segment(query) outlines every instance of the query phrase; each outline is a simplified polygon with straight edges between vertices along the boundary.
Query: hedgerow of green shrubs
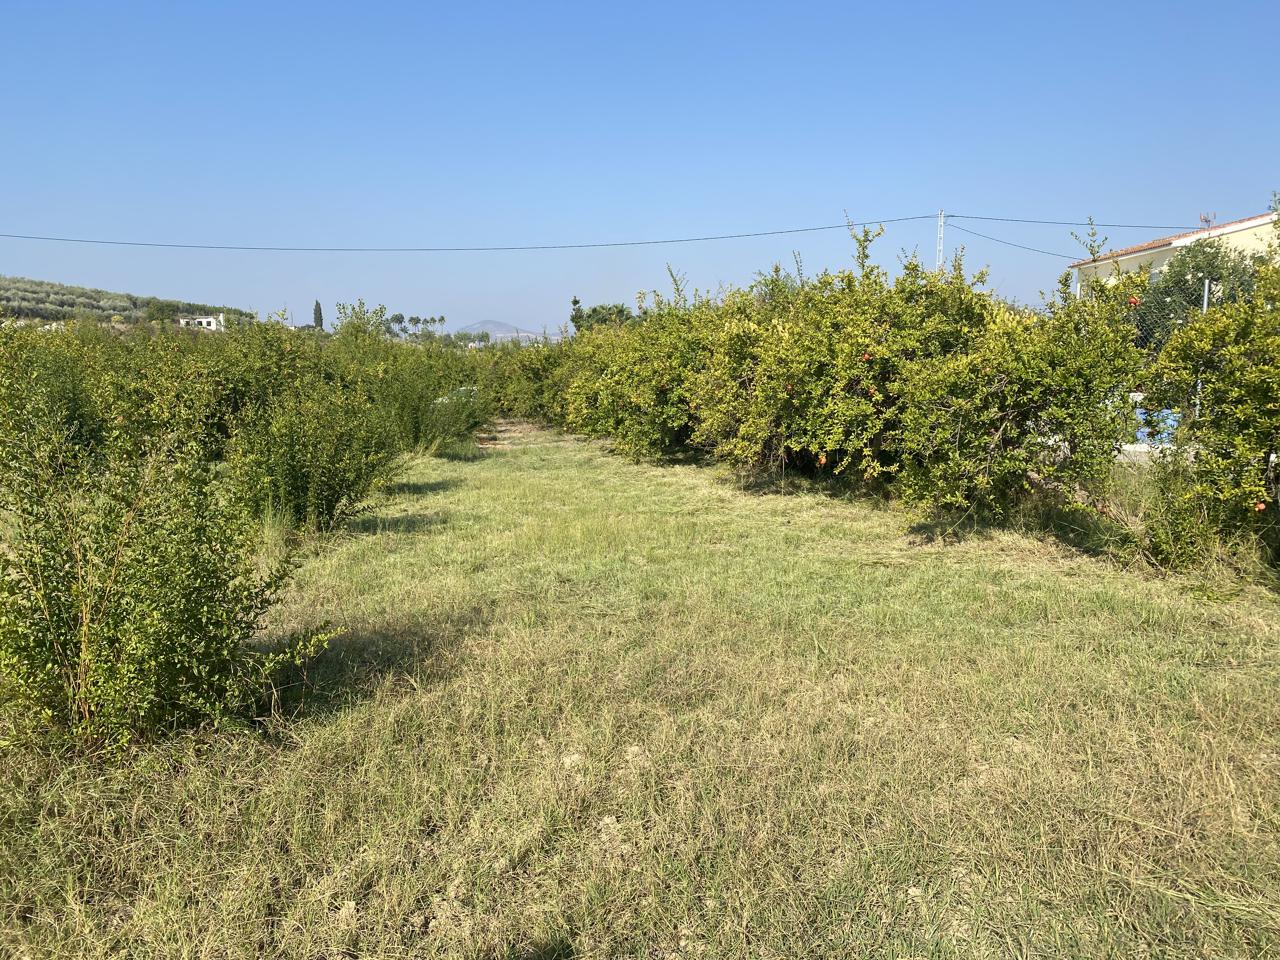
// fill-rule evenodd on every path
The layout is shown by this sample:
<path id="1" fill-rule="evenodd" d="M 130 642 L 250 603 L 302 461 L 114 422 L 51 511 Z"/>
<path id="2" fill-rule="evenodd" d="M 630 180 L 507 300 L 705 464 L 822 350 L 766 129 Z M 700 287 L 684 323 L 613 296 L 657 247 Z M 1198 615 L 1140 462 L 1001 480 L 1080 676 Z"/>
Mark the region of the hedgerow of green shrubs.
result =
<path id="1" fill-rule="evenodd" d="M 1210 543 L 1239 534 L 1274 551 L 1280 448 L 1280 290 L 1274 253 L 1233 301 L 1226 299 L 1206 314 L 1181 319 L 1156 359 L 1138 345 L 1141 324 L 1152 322 L 1146 274 L 1116 276 L 1077 295 L 1066 283 L 1039 309 L 1011 305 L 983 290 L 983 275 L 966 276 L 961 260 L 935 272 L 908 257 L 895 278 L 871 262 L 869 250 L 876 234 L 861 232 L 855 268 L 808 278 L 774 270 L 747 287 L 717 294 L 642 298 L 637 316 L 590 326 L 565 343 L 486 351 L 483 391 L 496 409 L 609 440 L 625 455 L 651 458 L 698 450 L 749 474 L 789 471 L 841 477 L 844 482 L 939 511 L 960 511 L 999 519 L 1032 502 L 1086 512 L 1125 525 L 1122 538 L 1159 563 L 1181 564 L 1204 555 Z M 1152 510 L 1135 520 L 1109 504 L 1117 455 L 1139 428 L 1130 391 L 1148 387 L 1147 405 L 1172 412 L 1174 442 L 1149 475 L 1161 487 Z"/>
<path id="2" fill-rule="evenodd" d="M 714 297 L 682 294 L 645 301 L 635 322 L 594 326 L 557 350 L 554 377 L 563 388 L 563 406 L 538 412 L 574 431 L 612 439 L 621 451 L 636 456 L 661 456 L 694 447 L 748 472 L 788 469 L 837 475 L 869 489 L 890 490 L 923 504 L 1000 511 L 1027 490 L 1051 489 L 1073 498 L 1086 498 L 1110 467 L 1118 443 L 1135 424 L 1127 393 L 1140 359 L 1122 309 L 1131 287 L 1123 283 L 1099 297 L 1077 298 L 1066 291 L 1040 311 L 1014 308 L 983 292 L 980 277 L 967 277 L 959 260 L 946 271 L 929 271 L 910 258 L 896 279 L 869 261 L 873 233 L 860 235 L 857 268 L 804 280 L 776 270 L 746 288 Z"/>
<path id="3" fill-rule="evenodd" d="M 1280 257 L 1264 258 L 1251 280 L 1207 311 L 1171 321 L 1163 348 L 1134 345 L 1153 316 L 1147 276 L 1118 276 L 1076 295 L 1065 284 L 1040 308 L 1017 307 L 989 294 L 958 258 L 945 270 L 928 270 L 910 257 L 894 277 L 869 259 L 874 234 L 862 231 L 854 268 L 809 278 L 774 269 L 743 290 L 642 297 L 637 313 L 585 326 L 572 340 L 469 350 L 436 341 L 400 342 L 383 308 L 342 306 L 334 336 L 264 322 L 209 336 L 139 327 L 121 335 L 88 323 L 53 332 L 0 324 L 0 702 L 31 725 L 114 746 L 174 729 L 244 714 L 275 669 L 315 653 L 319 638 L 299 636 L 275 651 L 263 647 L 259 624 L 288 576 L 289 561 L 265 563 L 262 548 L 264 520 L 282 518 L 300 530 L 328 530 L 357 508 L 404 451 L 433 449 L 469 434 L 493 412 L 561 425 L 639 458 L 701 451 L 745 473 L 799 472 L 905 500 L 931 510 L 1004 517 L 1037 500 L 1104 515 L 1117 452 L 1138 426 L 1129 391 L 1143 387 L 1146 407 L 1165 411 L 1170 444 L 1149 470 L 1154 491 L 1127 532 L 1148 557 L 1172 565 L 1194 562 L 1226 543 L 1280 553 Z"/>
<path id="4" fill-rule="evenodd" d="M 379 313 L 358 304 L 343 311 L 346 322 L 332 338 L 271 323 L 245 325 L 217 335 L 144 328 L 122 336 L 85 323 L 60 333 L 0 323 L 0 696 L 5 730 L 58 731 L 97 745 L 117 746 L 178 728 L 245 714 L 276 669 L 316 653 L 318 636 L 293 637 L 273 650 L 264 646 L 259 626 L 290 572 L 291 560 L 267 561 L 263 546 L 264 519 L 282 517 L 301 530 L 327 530 L 357 508 L 375 484 L 389 475 L 399 454 L 466 435 L 481 418 L 471 362 L 458 350 L 393 341 L 378 327 Z"/>

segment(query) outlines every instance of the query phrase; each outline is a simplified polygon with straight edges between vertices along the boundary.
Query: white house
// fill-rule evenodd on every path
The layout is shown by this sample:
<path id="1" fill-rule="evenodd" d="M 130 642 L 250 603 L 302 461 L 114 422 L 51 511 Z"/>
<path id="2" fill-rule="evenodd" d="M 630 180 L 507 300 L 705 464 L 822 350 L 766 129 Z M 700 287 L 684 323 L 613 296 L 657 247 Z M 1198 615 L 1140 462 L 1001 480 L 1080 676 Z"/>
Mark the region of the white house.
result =
<path id="1" fill-rule="evenodd" d="M 1252 254 L 1264 252 L 1275 236 L 1272 226 L 1277 217 L 1275 211 L 1162 238 L 1100 254 L 1097 258 L 1081 260 L 1069 266 L 1076 271 L 1077 287 L 1099 278 L 1107 281 L 1117 273 L 1123 273 L 1146 267 L 1155 275 L 1177 251 L 1199 240 L 1220 238 L 1225 244 L 1242 252 Z"/>
<path id="2" fill-rule="evenodd" d="M 192 327 L 218 331 L 222 331 L 226 329 L 224 312 L 214 316 L 177 317 L 177 321 L 181 327 Z"/>

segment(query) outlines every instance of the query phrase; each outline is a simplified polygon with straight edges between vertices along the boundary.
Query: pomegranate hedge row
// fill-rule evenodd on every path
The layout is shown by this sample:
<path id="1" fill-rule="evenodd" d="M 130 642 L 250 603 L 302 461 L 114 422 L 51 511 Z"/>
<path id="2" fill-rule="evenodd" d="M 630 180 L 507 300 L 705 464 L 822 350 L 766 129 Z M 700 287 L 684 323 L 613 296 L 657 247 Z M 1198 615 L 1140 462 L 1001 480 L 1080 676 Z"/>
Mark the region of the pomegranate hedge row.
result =
<path id="1" fill-rule="evenodd" d="M 343 323 L 332 337 L 270 323 L 238 326 L 216 335 L 143 328 L 121 337 L 89 323 L 60 332 L 0 323 L 0 739 L 53 730 L 94 744 L 116 746 L 186 726 L 245 715 L 276 669 L 314 653 L 322 639 L 314 634 L 290 638 L 270 651 L 260 644 L 259 625 L 291 571 L 291 561 L 263 551 L 265 520 L 315 530 L 328 529 L 356 508 L 401 452 L 431 446 L 469 432 L 479 421 L 468 359 L 457 349 L 396 342 L 384 334 L 381 313 L 357 305 L 342 311 Z"/>
<path id="2" fill-rule="evenodd" d="M 754 475 L 784 470 L 842 477 L 853 485 L 930 508 L 1002 517 L 1029 501 L 1106 515 L 1123 525 L 1156 560 L 1181 563 L 1225 533 L 1274 548 L 1280 423 L 1280 359 L 1275 262 L 1261 268 L 1254 299 L 1220 306 L 1178 329 L 1155 362 L 1135 345 L 1135 309 L 1148 290 L 1146 274 L 1120 275 L 1077 296 L 1064 278 L 1055 295 L 1035 310 L 1003 301 L 983 288 L 983 275 L 968 276 L 959 258 L 945 271 L 932 271 L 910 258 L 896 278 L 870 262 L 871 232 L 859 236 L 856 268 L 805 279 L 775 269 L 747 287 L 709 296 L 676 292 L 643 298 L 635 321 L 595 326 L 562 343 L 484 351 L 478 376 L 496 409 L 609 440 L 626 456 L 655 458 L 697 450 Z M 1142 387 L 1165 409 L 1173 439 L 1151 475 L 1165 487 L 1145 516 L 1119 516 L 1110 501 L 1114 466 L 1123 444 L 1135 440 L 1140 426 L 1131 393 Z"/>

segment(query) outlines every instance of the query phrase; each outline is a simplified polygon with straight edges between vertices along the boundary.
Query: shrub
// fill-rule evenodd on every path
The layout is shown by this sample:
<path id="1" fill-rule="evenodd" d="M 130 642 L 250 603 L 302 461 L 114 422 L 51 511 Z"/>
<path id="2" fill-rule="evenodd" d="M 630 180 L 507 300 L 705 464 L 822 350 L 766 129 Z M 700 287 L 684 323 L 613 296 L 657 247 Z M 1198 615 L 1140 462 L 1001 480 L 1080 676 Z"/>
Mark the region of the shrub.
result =
<path id="1" fill-rule="evenodd" d="M 549 424 L 564 424 L 564 395 L 571 368 L 570 361 L 572 343 L 543 341 L 525 345 L 516 343 L 496 345 L 487 349 L 468 352 L 476 371 L 482 409 L 520 419 Z"/>
<path id="2" fill-rule="evenodd" d="M 562 424 L 581 433 L 613 439 L 619 450 L 633 456 L 662 456 L 694 445 L 747 472 L 793 469 L 840 474 L 861 484 L 888 487 L 927 506 L 977 506 L 997 512 L 1034 488 L 1086 500 L 1104 483 L 1117 447 L 1134 425 L 1132 411 L 1123 398 L 1137 374 L 1139 358 L 1126 317 L 1132 279 L 1083 300 L 1064 294 L 1041 313 L 1008 307 L 980 289 L 984 276 L 967 277 L 958 257 L 948 270 L 932 272 L 910 257 L 896 280 L 870 262 L 871 230 L 856 235 L 858 268 L 808 279 L 775 268 L 744 290 L 730 290 L 719 297 L 656 296 L 633 323 L 596 325 L 563 347 L 549 377 L 565 384 Z M 518 362 L 507 360 L 498 369 L 519 370 Z"/>
<path id="3" fill-rule="evenodd" d="M 323 376 L 332 364 L 318 339 L 288 327 L 276 317 L 267 321 L 236 328 L 216 336 L 193 333 L 163 338 L 176 342 L 176 348 L 188 365 L 187 377 L 208 387 L 207 429 L 219 442 L 210 452 L 216 459 L 225 456 L 225 446 L 235 428 L 247 420 L 263 416 L 278 395 L 294 389 L 303 381 Z"/>
<path id="4" fill-rule="evenodd" d="M 0 476 L 0 691 L 29 721 L 111 746 L 237 712 L 259 692 L 264 676 L 285 660 L 307 655 L 309 647 L 273 657 L 250 648 L 260 622 L 285 574 L 281 569 L 260 577 L 255 570 L 255 526 L 217 491 L 209 466 L 175 434 L 156 440 L 143 458 L 127 450 L 84 451 L 61 425 L 28 416 L 8 420 L 0 436 L 0 454 L 9 466 Z"/>
<path id="5" fill-rule="evenodd" d="M 398 450 L 389 422 L 363 392 L 317 377 L 279 394 L 261 414 L 242 421 L 233 432 L 230 450 L 230 466 L 241 496 L 256 515 L 281 514 L 314 530 L 327 530 L 351 513 L 389 468 Z"/>
<path id="6" fill-rule="evenodd" d="M 477 366 L 466 351 L 456 349 L 440 338 L 420 338 L 407 342 L 396 338 L 397 322 L 386 316 L 385 307 L 369 309 L 360 300 L 354 305 L 338 304 L 338 332 L 328 344 L 325 367 L 330 377 L 365 393 L 384 422 L 382 436 L 397 449 L 428 451 L 467 436 L 489 416 L 476 387 Z"/>
<path id="7" fill-rule="evenodd" d="M 14 429 L 20 419 L 38 413 L 45 423 L 65 436 L 68 442 L 79 448 L 93 448 L 102 442 L 107 426 L 108 415 L 96 386 L 100 379 L 104 359 L 109 364 L 111 358 L 96 354 L 75 337 L 8 325 L 0 322 L 0 416 Z"/>
<path id="8" fill-rule="evenodd" d="M 1199 501 L 1209 530 L 1229 533 L 1248 532 L 1260 537 L 1274 550 L 1280 525 L 1276 467 L 1272 457 L 1280 454 L 1280 264 L 1270 263 L 1260 270 L 1254 300 L 1221 305 L 1190 321 L 1171 336 L 1153 372 L 1153 396 L 1163 405 L 1182 415 L 1175 436 L 1178 455 L 1186 461 L 1189 479 L 1170 490 L 1170 497 Z"/>
<path id="9" fill-rule="evenodd" d="M 488 419 L 488 411 L 483 406 L 469 369 L 461 360 L 462 352 L 427 343 L 413 346 L 397 345 L 388 361 L 383 367 L 384 375 L 375 382 L 374 399 L 380 410 L 388 417 L 397 442 L 403 449 L 431 452 L 450 442 L 465 438 Z"/>
<path id="10" fill-rule="evenodd" d="M 693 442 L 727 462 L 749 472 L 783 467 L 798 441 L 797 427 L 809 421 L 825 385 L 824 369 L 830 366 L 819 331 L 810 322 L 814 314 L 806 309 L 812 299 L 808 292 L 791 286 L 779 269 L 749 290 L 729 291 L 718 304 L 701 303 L 697 322 L 704 328 L 706 354 L 690 385 L 691 404 L 698 417 L 692 431 Z"/>
<path id="11" fill-rule="evenodd" d="M 115 344 L 85 346 L 108 361 L 89 381 L 97 398 L 112 444 L 122 453 L 127 446 L 140 456 L 157 438 L 179 436 L 192 451 L 211 461 L 223 457 L 227 429 L 226 394 L 222 382 L 213 374 L 209 363 L 186 342 L 188 336 L 165 333 L 154 336 L 145 334 L 124 341 L 111 337 Z"/>
<path id="12" fill-rule="evenodd" d="M 690 372 L 697 364 L 698 346 L 685 304 L 658 301 L 642 323 L 600 325 L 576 337 L 570 351 L 571 371 L 565 386 L 564 419 L 569 428 L 590 436 L 611 438 L 620 452 L 633 457 L 660 456 L 675 452 L 688 440 L 693 422 L 687 385 Z"/>
<path id="13" fill-rule="evenodd" d="M 1137 277 L 1081 299 L 1065 293 L 1042 313 L 991 303 L 964 350 L 921 358 L 903 370 L 901 448 L 905 466 L 902 489 L 907 496 L 927 504 L 948 507 L 975 507 L 997 514 L 1033 490 L 1047 490 L 1070 502 L 1089 503 L 1109 476 L 1119 445 L 1134 434 L 1137 419 L 1125 395 L 1140 370 L 1140 356 L 1134 346 L 1132 327 L 1125 321 L 1125 305 Z"/>
<path id="14" fill-rule="evenodd" d="M 1158 565 L 1173 569 L 1184 568 L 1239 553 L 1238 544 L 1231 543 L 1229 537 L 1224 537 L 1222 526 L 1210 501 L 1196 492 L 1197 482 L 1192 462 L 1178 449 L 1167 449 L 1148 466 L 1146 479 L 1153 490 L 1142 505 L 1139 519 L 1142 549 L 1148 558 Z"/>
<path id="15" fill-rule="evenodd" d="M 483 408 L 476 386 L 457 387 L 433 401 L 428 416 L 423 416 L 419 430 L 419 445 L 423 450 L 434 451 L 448 443 L 468 437 L 488 419 L 487 411 Z"/>
<path id="16" fill-rule="evenodd" d="M 812 470 L 828 469 L 865 483 L 884 483 L 899 471 L 900 381 L 904 370 L 919 359 L 960 349 L 967 329 L 978 326 L 989 299 L 972 287 L 958 261 L 948 273 L 927 272 L 914 258 L 907 261 L 902 275 L 892 284 L 884 271 L 870 264 L 868 251 L 873 235 L 865 231 L 859 239 L 859 270 L 822 275 L 810 282 L 777 271 L 760 279 L 749 291 L 731 291 L 723 300 L 717 317 L 707 319 L 705 366 L 694 387 L 694 404 L 698 417 L 693 438 L 721 458 L 749 470 L 774 469 L 787 465 Z"/>

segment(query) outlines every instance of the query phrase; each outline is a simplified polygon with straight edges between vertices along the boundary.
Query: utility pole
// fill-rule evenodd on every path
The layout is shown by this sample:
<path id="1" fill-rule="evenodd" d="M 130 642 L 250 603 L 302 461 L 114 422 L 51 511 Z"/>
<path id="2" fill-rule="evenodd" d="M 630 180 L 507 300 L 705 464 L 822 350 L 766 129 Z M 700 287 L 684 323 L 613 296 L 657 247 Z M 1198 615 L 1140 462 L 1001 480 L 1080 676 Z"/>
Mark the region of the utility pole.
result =
<path id="1" fill-rule="evenodd" d="M 944 238 L 945 216 L 944 209 L 938 210 L 936 260 L 935 269 L 941 271 L 943 266 L 944 254 Z"/>
<path id="2" fill-rule="evenodd" d="M 1211 279 L 1207 274 L 1204 279 L 1202 305 L 1202 316 L 1208 313 L 1211 284 Z M 1194 406 L 1194 413 L 1196 418 L 1199 418 L 1201 410 L 1201 401 L 1202 383 L 1201 379 L 1197 378 Z"/>

